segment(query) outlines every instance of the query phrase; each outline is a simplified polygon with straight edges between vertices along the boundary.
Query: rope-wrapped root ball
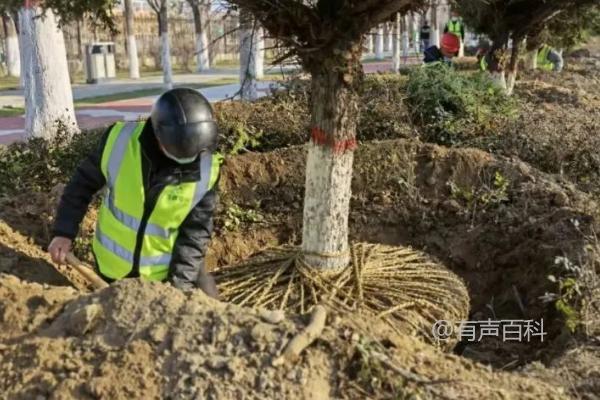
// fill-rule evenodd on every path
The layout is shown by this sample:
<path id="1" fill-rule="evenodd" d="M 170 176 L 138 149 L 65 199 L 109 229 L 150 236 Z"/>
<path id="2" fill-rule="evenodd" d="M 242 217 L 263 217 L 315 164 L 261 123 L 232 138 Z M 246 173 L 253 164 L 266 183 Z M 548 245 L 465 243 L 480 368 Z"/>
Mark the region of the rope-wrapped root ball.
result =
<path id="1" fill-rule="evenodd" d="M 467 319 L 469 307 L 469 298 L 466 286 L 458 276 L 423 253 L 411 248 L 358 243 L 351 246 L 351 265 L 337 272 L 321 271 L 306 264 L 299 248 L 291 247 L 271 248 L 240 264 L 218 270 L 215 274 L 223 300 L 254 308 L 278 309 L 296 313 L 305 313 L 316 304 L 327 303 L 360 313 L 370 314 L 382 319 L 397 331 L 415 335 L 434 343 L 440 343 L 431 331 L 437 320 L 460 321 Z M 456 340 L 451 339 L 443 345 L 447 347 Z"/>

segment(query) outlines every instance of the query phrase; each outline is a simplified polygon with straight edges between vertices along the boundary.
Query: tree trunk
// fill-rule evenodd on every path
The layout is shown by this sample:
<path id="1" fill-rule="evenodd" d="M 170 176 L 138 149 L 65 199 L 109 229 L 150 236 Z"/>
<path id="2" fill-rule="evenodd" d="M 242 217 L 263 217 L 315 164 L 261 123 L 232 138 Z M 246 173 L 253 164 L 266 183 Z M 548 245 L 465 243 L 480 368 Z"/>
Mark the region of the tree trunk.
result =
<path id="1" fill-rule="evenodd" d="M 384 35 L 383 28 L 380 24 L 377 28 L 375 39 L 375 58 L 378 60 L 383 60 L 384 58 Z"/>
<path id="2" fill-rule="evenodd" d="M 206 25 L 206 18 L 205 5 L 201 3 L 193 6 L 192 7 L 195 28 L 196 42 L 196 54 L 197 64 L 196 71 L 200 73 L 208 71 L 210 67 L 209 45 Z"/>
<path id="3" fill-rule="evenodd" d="M 6 61 L 8 76 L 15 77 L 20 77 L 21 73 L 21 66 L 19 42 L 15 25 L 11 17 L 7 15 L 2 15 L 3 23 L 6 36 L 5 39 Z"/>
<path id="4" fill-rule="evenodd" d="M 393 29 L 394 30 L 393 53 L 393 68 L 394 72 L 399 72 L 400 68 L 401 61 L 400 50 L 400 38 L 401 32 L 400 21 L 401 17 L 399 13 L 397 13 L 396 16 Z"/>
<path id="5" fill-rule="evenodd" d="M 386 52 L 390 54 L 392 53 L 393 49 L 393 41 L 394 43 L 393 34 L 393 25 L 387 23 L 385 24 L 386 30 L 386 44 L 387 44 L 386 48 Z"/>
<path id="6" fill-rule="evenodd" d="M 23 59 L 25 110 L 25 132 L 28 137 L 42 137 L 49 138 L 55 135 L 58 127 L 62 125 L 68 132 L 72 133 L 78 130 L 74 109 L 64 38 L 62 32 L 58 27 L 56 18 L 50 9 L 45 11 L 45 17 L 40 17 L 42 10 L 34 5 L 20 9 L 20 29 Z"/>
<path id="7" fill-rule="evenodd" d="M 438 47 L 440 46 L 439 23 L 438 22 L 438 6 L 436 2 L 433 2 L 430 10 L 431 14 L 431 21 L 430 42 L 430 46 L 434 45 Z"/>
<path id="8" fill-rule="evenodd" d="M 255 70 L 255 74 L 254 74 L 257 79 L 262 79 L 264 76 L 264 56 L 265 52 L 264 49 L 265 45 L 264 36 L 264 31 L 261 27 L 257 27 L 255 34 L 255 40 L 253 43 L 254 45 L 253 54 L 255 58 L 254 64 Z"/>
<path id="9" fill-rule="evenodd" d="M 129 75 L 131 79 L 136 79 L 140 78 L 139 64 L 138 55 L 137 44 L 135 36 L 134 17 L 134 11 L 133 7 L 132 0 L 124 0 L 125 15 L 126 23 L 127 47 L 128 56 L 129 60 Z"/>
<path id="10" fill-rule="evenodd" d="M 350 52 L 351 60 L 337 62 L 333 60 L 319 59 L 313 62 L 315 68 L 309 68 L 312 75 L 311 121 L 311 142 L 308 147 L 306 172 L 302 248 L 305 260 L 309 265 L 322 270 L 327 270 L 343 268 L 348 265 L 350 258 L 348 251 L 348 219 L 350 206 L 353 152 L 356 146 L 355 138 L 358 112 L 357 95 L 353 85 L 363 76 L 360 61 L 360 46 L 356 45 Z"/>
<path id="11" fill-rule="evenodd" d="M 368 54 L 372 56 L 374 53 L 374 34 L 372 30 L 369 32 L 367 36 L 368 50 Z"/>
<path id="12" fill-rule="evenodd" d="M 506 92 L 507 92 L 507 85 L 506 76 L 504 71 L 496 71 L 491 73 L 491 77 L 492 79 L 496 84 L 496 85 Z"/>
<path id="13" fill-rule="evenodd" d="M 507 84 L 506 92 L 508 96 L 512 95 L 516 81 L 518 70 L 518 64 L 520 52 L 524 45 L 524 40 L 515 39 L 513 42 L 513 46 L 511 52 L 511 56 L 508 69 Z"/>
<path id="14" fill-rule="evenodd" d="M 167 90 L 173 89 L 173 78 L 171 60 L 169 33 L 168 24 L 168 11 L 166 2 L 164 2 L 159 14 L 159 25 L 161 48 L 161 60 L 163 72 L 163 81 Z"/>
<path id="15" fill-rule="evenodd" d="M 240 13 L 240 27 L 239 32 L 240 52 L 240 93 L 243 100 L 251 101 L 257 99 L 256 74 L 256 58 L 254 54 L 256 50 L 256 39 L 257 33 L 254 28 L 255 24 L 250 13 L 243 10 Z"/>
<path id="16" fill-rule="evenodd" d="M 402 16 L 400 21 L 401 27 L 401 38 L 402 56 L 406 61 L 409 55 L 409 34 L 407 26 L 407 18 L 406 16 Z"/>

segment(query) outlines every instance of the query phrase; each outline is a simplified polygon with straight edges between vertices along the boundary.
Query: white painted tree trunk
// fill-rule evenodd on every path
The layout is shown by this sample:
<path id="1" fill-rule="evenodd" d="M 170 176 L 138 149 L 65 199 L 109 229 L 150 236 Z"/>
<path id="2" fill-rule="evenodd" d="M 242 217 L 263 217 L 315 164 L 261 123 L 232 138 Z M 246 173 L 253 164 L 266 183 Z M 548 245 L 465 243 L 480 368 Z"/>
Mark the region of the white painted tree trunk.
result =
<path id="1" fill-rule="evenodd" d="M 375 58 L 378 60 L 383 60 L 384 58 L 384 36 L 383 27 L 381 26 L 380 25 L 377 29 L 375 37 Z"/>
<path id="2" fill-rule="evenodd" d="M 254 24 L 250 14 L 243 11 L 240 15 L 240 28 L 239 32 L 240 54 L 240 94 L 242 99 L 250 101 L 254 100 L 258 97 L 257 93 L 256 72 L 256 58 L 253 53 L 256 48 L 256 32 L 253 32 Z"/>
<path id="3" fill-rule="evenodd" d="M 12 18 L 5 16 L 4 21 L 6 32 L 5 46 L 6 52 L 6 63 L 8 76 L 15 77 L 20 77 L 21 73 L 21 62 L 20 57 L 19 41 L 15 27 Z"/>
<path id="4" fill-rule="evenodd" d="M 400 71 L 401 60 L 400 51 L 401 51 L 400 44 L 400 34 L 401 36 L 400 19 L 401 17 L 399 13 L 396 16 L 393 29 L 394 33 L 393 50 L 393 54 L 392 58 L 393 62 L 393 69 L 395 73 Z"/>
<path id="5" fill-rule="evenodd" d="M 73 133 L 78 130 L 75 114 L 64 39 L 62 32 L 58 27 L 56 18 L 51 10 L 46 10 L 44 18 L 40 18 L 41 11 L 39 7 L 34 6 L 20 9 L 20 29 L 23 59 L 25 110 L 25 130 L 27 137 L 38 137 L 51 138 L 56 134 L 58 125 L 63 125 L 68 132 Z"/>
<path id="6" fill-rule="evenodd" d="M 510 97 L 513 93 L 516 82 L 516 72 L 510 72 L 507 74 L 506 83 L 506 94 Z"/>
<path id="7" fill-rule="evenodd" d="M 197 34 L 196 40 L 197 62 L 197 72 L 205 72 L 210 70 L 210 62 L 208 37 L 206 31 L 202 30 L 198 36 Z"/>
<path id="8" fill-rule="evenodd" d="M 496 85 L 505 91 L 509 90 L 508 89 L 505 72 L 494 72 L 490 74 L 493 81 L 494 81 Z"/>
<path id="9" fill-rule="evenodd" d="M 386 24 L 387 30 L 387 50 L 388 54 L 391 54 L 393 51 L 394 36 L 393 35 L 393 26 L 389 24 Z"/>
<path id="10" fill-rule="evenodd" d="M 135 37 L 134 16 L 132 0 L 125 0 L 124 3 L 125 14 L 126 24 L 127 46 L 128 55 L 129 61 L 129 77 L 132 79 L 139 79 L 140 75 L 138 55 L 137 42 Z"/>
<path id="11" fill-rule="evenodd" d="M 402 27 L 402 35 L 401 39 L 402 55 L 405 59 L 408 58 L 409 54 L 410 41 L 409 40 L 409 33 L 407 27 L 407 17 L 403 16 L 401 21 Z"/>
<path id="12" fill-rule="evenodd" d="M 304 260 L 311 266 L 321 270 L 328 270 L 344 268 L 349 264 L 350 258 L 348 242 L 348 220 L 350 207 L 353 155 L 356 144 L 356 114 L 358 109 L 357 96 L 337 71 L 326 67 L 316 67 L 311 73 L 312 77 L 311 90 L 312 95 L 311 108 L 311 142 L 308 146 L 305 187 L 302 246 Z M 348 60 L 348 74 L 359 74 L 358 62 L 360 53 L 359 49 L 353 49 L 352 59 Z"/>
<path id="13" fill-rule="evenodd" d="M 173 78 L 171 58 L 170 44 L 169 31 L 162 33 L 160 38 L 161 42 L 161 56 L 163 72 L 163 82 L 167 90 L 173 89 Z"/>
<path id="14" fill-rule="evenodd" d="M 430 46 L 435 46 L 440 47 L 440 37 L 438 17 L 438 6 L 434 3 L 430 9 L 431 17 L 431 25 L 430 42 Z"/>
<path id="15" fill-rule="evenodd" d="M 370 31 L 367 35 L 366 39 L 367 41 L 367 51 L 370 56 L 372 56 L 374 53 L 374 40 L 373 31 Z"/>
<path id="16" fill-rule="evenodd" d="M 192 4 L 195 24 L 196 44 L 196 71 L 200 73 L 205 72 L 210 70 L 210 44 L 208 36 L 209 26 L 209 21 L 210 1 L 202 2 Z"/>
<path id="17" fill-rule="evenodd" d="M 311 143 L 308 149 L 306 172 L 302 246 L 306 262 L 310 265 L 324 269 L 335 269 L 348 265 L 350 256 L 328 257 L 326 256 L 348 252 L 348 218 L 350 209 L 351 185 L 353 158 L 353 152 L 349 151 L 342 155 L 332 155 L 333 151 L 329 148 L 316 145 Z"/>
<path id="18" fill-rule="evenodd" d="M 254 64 L 255 69 L 254 76 L 258 79 L 262 79 L 264 76 L 264 49 L 265 45 L 264 36 L 264 30 L 261 28 L 257 28 L 254 34 L 253 50 L 253 56 L 255 57 Z"/>

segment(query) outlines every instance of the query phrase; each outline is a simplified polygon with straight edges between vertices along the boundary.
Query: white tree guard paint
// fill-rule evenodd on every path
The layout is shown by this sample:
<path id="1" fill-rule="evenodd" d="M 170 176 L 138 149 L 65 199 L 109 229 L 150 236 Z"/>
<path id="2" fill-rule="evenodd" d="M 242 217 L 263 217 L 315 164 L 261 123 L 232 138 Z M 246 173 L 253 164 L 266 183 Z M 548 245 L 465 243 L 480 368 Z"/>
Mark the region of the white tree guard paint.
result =
<path id="1" fill-rule="evenodd" d="M 199 12 L 200 22 L 201 28 L 200 32 L 196 32 L 196 41 L 197 61 L 196 72 L 206 72 L 210 70 L 211 62 L 210 58 L 208 32 L 209 12 L 210 4 L 201 4 Z"/>
<path id="2" fill-rule="evenodd" d="M 173 78 L 171 58 L 170 44 L 169 31 L 166 32 L 162 32 L 160 37 L 161 45 L 161 57 L 163 72 L 163 82 L 165 86 L 165 89 L 169 90 L 173 88 Z"/>
<path id="3" fill-rule="evenodd" d="M 491 75 L 492 79 L 495 83 L 497 85 L 506 92 L 507 92 L 508 87 L 507 86 L 506 76 L 505 72 L 492 72 Z"/>
<path id="4" fill-rule="evenodd" d="M 433 4 L 430 10 L 431 20 L 430 27 L 431 25 L 430 42 L 430 46 L 434 45 L 438 47 L 440 46 L 440 34 L 438 16 L 438 8 L 436 4 Z"/>
<path id="5" fill-rule="evenodd" d="M 510 97 L 513 93 L 516 82 L 516 75 L 518 75 L 514 72 L 508 72 L 506 80 L 506 94 Z"/>
<path id="6" fill-rule="evenodd" d="M 128 35 L 127 38 L 128 51 L 129 61 L 129 77 L 132 79 L 140 79 L 139 61 L 138 56 L 137 43 L 136 39 L 134 35 Z"/>
<path id="7" fill-rule="evenodd" d="M 253 23 L 246 23 L 241 25 L 239 32 L 240 48 L 240 73 L 239 77 L 240 83 L 240 94 L 242 99 L 250 101 L 257 99 L 256 67 L 255 64 L 256 59 L 253 55 L 253 49 L 257 48 L 252 44 L 255 31 L 253 35 Z"/>
<path id="8" fill-rule="evenodd" d="M 384 58 L 384 36 L 383 27 L 379 26 L 377 29 L 375 36 L 375 58 L 378 60 L 383 60 Z"/>
<path id="9" fill-rule="evenodd" d="M 132 0 L 125 0 L 124 4 L 126 23 L 127 47 L 129 63 L 129 77 L 132 79 L 139 79 L 140 75 L 137 44 L 135 34 L 134 20 Z"/>
<path id="10" fill-rule="evenodd" d="M 330 148 L 316 145 L 311 142 L 308 147 L 303 223 L 303 237 L 302 248 L 305 260 L 309 265 L 328 270 L 342 268 L 348 265 L 350 259 L 350 255 L 326 258 L 311 255 L 314 254 L 338 254 L 348 252 L 348 219 L 350 207 L 353 152 L 349 151 L 343 154 L 333 155 Z"/>
<path id="11" fill-rule="evenodd" d="M 367 35 L 366 39 L 367 41 L 367 50 L 369 55 L 373 55 L 374 53 L 374 38 L 373 31 L 370 31 Z"/>
<path id="12" fill-rule="evenodd" d="M 393 29 L 394 33 L 393 49 L 392 60 L 393 68 L 394 72 L 399 72 L 401 63 L 400 48 L 400 30 L 401 32 L 400 23 L 400 17 L 398 13 L 395 20 Z"/>
<path id="13" fill-rule="evenodd" d="M 393 28 L 390 24 L 386 24 L 386 34 L 387 38 L 386 47 L 386 52 L 390 54 L 393 52 L 393 44 L 394 40 L 393 33 Z"/>
<path id="14" fill-rule="evenodd" d="M 410 48 L 409 31 L 407 28 L 408 24 L 407 23 L 408 16 L 404 16 L 401 21 L 402 25 L 401 45 L 402 51 L 402 55 L 404 58 L 408 58 Z"/>
<path id="15" fill-rule="evenodd" d="M 56 133 L 57 123 L 61 123 L 72 133 L 78 131 L 69 76 L 64 38 L 58 27 L 56 18 L 51 10 L 46 10 L 44 18 L 39 18 L 42 10 L 38 7 L 32 8 L 21 8 L 20 13 L 20 29 L 23 58 L 24 89 L 25 107 L 25 130 L 27 137 L 37 137 L 52 138 Z"/>
<path id="16" fill-rule="evenodd" d="M 265 45 L 264 36 L 264 31 L 262 28 L 258 28 L 254 34 L 254 39 L 252 53 L 255 58 L 254 63 L 254 69 L 255 67 L 254 76 L 258 79 L 262 79 L 264 76 L 264 49 Z"/>
<path id="17" fill-rule="evenodd" d="M 6 56 L 6 60 L 7 70 L 8 76 L 15 77 L 20 77 L 21 73 L 21 61 L 20 57 L 19 41 L 14 24 L 12 18 L 6 18 L 5 21 L 7 29 L 7 35 L 5 41 Z"/>

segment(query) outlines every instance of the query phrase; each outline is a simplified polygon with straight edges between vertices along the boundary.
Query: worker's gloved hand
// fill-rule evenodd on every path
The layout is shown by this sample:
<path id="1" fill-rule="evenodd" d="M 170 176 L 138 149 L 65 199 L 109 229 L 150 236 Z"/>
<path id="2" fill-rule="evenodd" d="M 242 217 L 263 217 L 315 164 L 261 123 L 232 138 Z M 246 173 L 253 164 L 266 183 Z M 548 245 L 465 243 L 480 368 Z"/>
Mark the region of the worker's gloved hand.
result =
<path id="1" fill-rule="evenodd" d="M 52 259 L 55 263 L 64 264 L 66 259 L 67 253 L 71 252 L 72 246 L 72 240 L 68 238 L 58 236 L 53 238 L 48 248 L 48 252 L 50 253 Z"/>

